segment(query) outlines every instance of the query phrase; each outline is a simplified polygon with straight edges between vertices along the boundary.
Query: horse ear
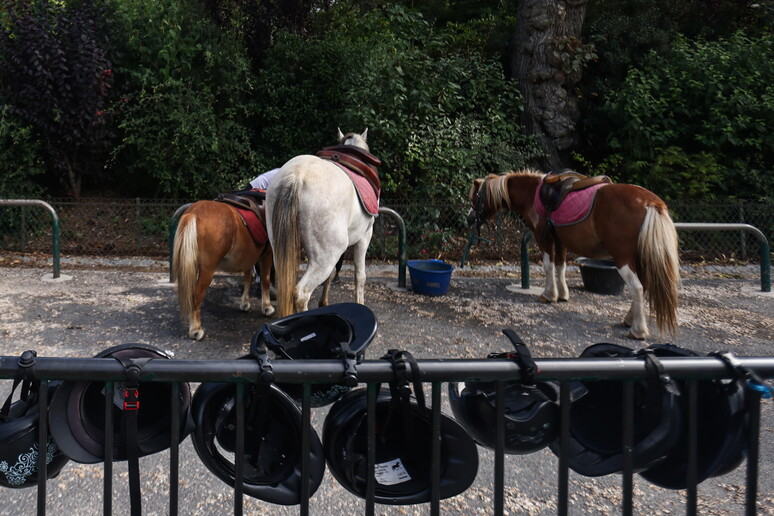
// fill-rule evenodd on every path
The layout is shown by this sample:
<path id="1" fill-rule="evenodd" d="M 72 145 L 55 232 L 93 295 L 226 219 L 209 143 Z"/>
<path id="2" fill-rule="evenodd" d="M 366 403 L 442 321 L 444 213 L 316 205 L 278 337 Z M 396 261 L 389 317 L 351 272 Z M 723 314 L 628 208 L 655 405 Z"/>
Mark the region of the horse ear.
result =
<path id="1" fill-rule="evenodd" d="M 338 140 L 340 144 L 342 142 L 344 138 L 344 134 L 341 132 L 340 128 L 337 128 L 338 134 Z"/>
<path id="2" fill-rule="evenodd" d="M 367 141 L 367 135 L 368 129 L 367 127 L 361 135 L 362 139 L 365 141 Z"/>

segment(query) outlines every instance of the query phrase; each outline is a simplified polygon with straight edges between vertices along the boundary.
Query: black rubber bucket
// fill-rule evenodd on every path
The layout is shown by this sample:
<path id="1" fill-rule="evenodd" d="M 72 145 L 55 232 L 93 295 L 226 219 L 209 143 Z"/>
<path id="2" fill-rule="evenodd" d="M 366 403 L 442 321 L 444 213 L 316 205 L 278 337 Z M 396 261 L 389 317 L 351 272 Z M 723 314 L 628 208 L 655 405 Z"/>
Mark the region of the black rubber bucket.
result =
<path id="1" fill-rule="evenodd" d="M 605 259 L 599 259 L 579 258 L 576 261 L 580 269 L 582 279 L 585 289 L 592 292 L 608 295 L 617 295 L 622 293 L 625 284 L 614 264 L 613 260 Z"/>

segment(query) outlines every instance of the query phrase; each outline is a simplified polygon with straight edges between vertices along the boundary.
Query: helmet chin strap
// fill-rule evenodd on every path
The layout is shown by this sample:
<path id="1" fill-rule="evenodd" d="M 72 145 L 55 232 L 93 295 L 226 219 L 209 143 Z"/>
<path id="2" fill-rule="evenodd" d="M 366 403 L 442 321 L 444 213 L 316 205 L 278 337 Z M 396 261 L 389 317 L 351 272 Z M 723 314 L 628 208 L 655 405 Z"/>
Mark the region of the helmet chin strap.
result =
<path id="1" fill-rule="evenodd" d="M 128 469 L 131 515 L 138 516 L 142 515 L 141 501 L 139 459 L 140 452 L 139 448 L 138 415 L 140 408 L 139 380 L 142 372 L 142 366 L 152 359 L 146 358 L 135 359 L 131 358 L 121 358 L 115 357 L 124 367 L 126 380 L 123 395 L 123 429 L 126 438 Z"/>

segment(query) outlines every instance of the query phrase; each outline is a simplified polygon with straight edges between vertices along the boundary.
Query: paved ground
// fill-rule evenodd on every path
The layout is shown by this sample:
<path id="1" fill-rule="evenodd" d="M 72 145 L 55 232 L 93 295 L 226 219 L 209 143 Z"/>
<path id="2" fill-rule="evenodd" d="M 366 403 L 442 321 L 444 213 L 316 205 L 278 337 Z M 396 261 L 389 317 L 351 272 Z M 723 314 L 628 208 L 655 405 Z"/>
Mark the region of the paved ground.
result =
<path id="1" fill-rule="evenodd" d="M 176 358 L 208 359 L 244 356 L 252 334 L 265 320 L 254 306 L 248 314 L 238 311 L 238 278 L 219 275 L 208 293 L 204 312 L 205 340 L 196 343 L 186 338 L 185 326 L 178 319 L 175 293 L 162 262 L 110 270 L 69 263 L 61 271 L 72 279 L 57 282 L 41 281 L 52 269 L 19 266 L 0 268 L 0 350 L 2 355 L 16 355 L 27 349 L 36 349 L 40 356 L 89 357 L 112 345 L 138 341 L 171 351 Z M 378 316 L 379 330 L 366 358 L 377 359 L 389 348 L 409 349 L 417 358 L 483 358 L 489 352 L 509 349 L 501 331 L 505 327 L 518 331 L 537 357 L 574 357 L 592 343 L 609 342 L 638 347 L 625 337 L 626 330 L 618 324 L 629 306 L 626 297 L 586 293 L 577 275 L 570 277 L 571 302 L 547 306 L 537 303 L 534 294 L 519 291 L 517 272 L 508 268 L 456 271 L 448 294 L 434 299 L 396 289 L 394 269 L 373 269 L 367 285 L 366 302 Z M 681 289 L 680 329 L 671 342 L 704 353 L 727 348 L 742 356 L 774 356 L 774 298 L 760 293 L 757 275 L 735 274 L 731 277 L 687 275 Z M 506 504 L 509 514 L 547 515 L 556 513 L 556 457 L 545 449 L 529 456 L 506 456 Z M 187 439 L 181 449 L 180 514 L 229 514 L 233 507 L 233 491 L 204 468 Z M 69 463 L 58 478 L 48 483 L 49 514 L 101 514 L 102 467 Z M 614 475 L 591 480 L 571 473 L 571 514 L 620 514 L 621 477 Z M 701 483 L 699 513 L 714 515 L 743 514 L 744 471 L 744 466 L 727 475 Z M 442 502 L 443 514 L 492 514 L 492 453 L 480 448 L 481 465 L 476 483 L 462 495 Z M 168 453 L 141 459 L 145 514 L 167 514 Z M 774 412 L 770 401 L 764 409 L 761 436 L 760 514 L 774 514 Z M 682 514 L 684 493 L 655 488 L 637 476 L 635 483 L 636 514 Z M 312 499 L 312 514 L 363 513 L 363 502 L 349 494 L 326 473 L 324 483 Z M 0 514 L 34 514 L 36 505 L 34 489 L 5 491 Z M 116 463 L 114 514 L 128 514 L 125 463 Z M 297 507 L 283 508 L 245 497 L 246 513 L 297 514 Z M 332 302 L 352 301 L 354 291 L 346 269 L 344 281 L 332 292 Z M 377 506 L 377 514 L 428 514 L 428 506 L 404 507 Z M 326 409 L 314 409 L 313 424 L 320 433 Z M 536 269 L 532 285 L 542 286 L 541 274 Z M 648 343 L 665 342 L 667 338 L 654 337 Z"/>

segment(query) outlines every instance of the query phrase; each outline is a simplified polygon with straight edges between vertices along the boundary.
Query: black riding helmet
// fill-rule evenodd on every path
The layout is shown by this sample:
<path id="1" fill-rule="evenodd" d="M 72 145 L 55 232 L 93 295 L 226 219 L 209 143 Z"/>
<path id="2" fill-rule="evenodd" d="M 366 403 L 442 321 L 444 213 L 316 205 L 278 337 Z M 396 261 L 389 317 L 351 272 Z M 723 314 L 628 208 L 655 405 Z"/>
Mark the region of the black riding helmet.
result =
<path id="1" fill-rule="evenodd" d="M 622 472 L 623 468 L 623 381 L 618 380 L 580 381 L 586 392 L 571 403 L 568 451 L 568 466 L 579 474 L 592 477 Z M 663 460 L 674 446 L 682 427 L 682 413 L 678 388 L 663 371 L 655 358 L 646 355 L 650 379 L 634 382 L 632 461 L 634 472 L 642 471 Z M 581 353 L 580 358 L 625 357 L 639 356 L 633 349 L 613 344 L 601 343 L 590 346 Z M 549 446 L 555 454 L 559 454 L 559 443 L 555 442 Z"/>
<path id="2" fill-rule="evenodd" d="M 301 502 L 301 458 L 302 422 L 300 409 L 288 395 L 274 385 L 260 385 L 252 384 L 246 388 L 245 409 L 245 428 L 243 474 L 243 492 L 250 496 L 279 505 L 293 505 Z M 192 439 L 197 454 L 208 469 L 227 484 L 234 486 L 236 470 L 233 455 L 236 451 L 236 386 L 232 383 L 204 383 L 195 392 L 193 402 L 193 415 L 196 425 Z M 317 490 L 323 478 L 325 467 L 321 442 L 314 429 L 309 427 L 310 449 L 310 496 Z"/>
<path id="3" fill-rule="evenodd" d="M 96 463 L 104 460 L 105 434 L 105 382 L 80 381 L 74 382 L 67 381 L 58 386 L 53 395 L 49 411 L 51 433 L 58 446 L 71 459 L 80 463 Z M 171 418 L 172 384 L 164 382 L 140 382 L 138 387 L 139 397 L 139 407 L 137 411 L 137 446 L 138 458 L 169 448 L 171 441 Z M 127 413 L 124 397 L 127 391 L 123 382 L 115 382 L 114 387 L 114 402 L 112 406 L 113 430 L 113 460 L 127 460 L 129 452 L 122 421 Z M 154 359 L 169 360 L 170 356 L 163 351 L 152 346 L 141 344 L 123 344 L 103 351 L 94 357 L 143 362 Z M 190 388 L 187 383 L 181 383 L 179 391 L 180 431 L 180 442 L 191 432 L 193 425 L 189 410 L 191 398 Z"/>
<path id="4" fill-rule="evenodd" d="M 746 400 L 747 393 L 745 382 L 738 378 L 731 380 L 711 379 L 697 381 L 697 484 L 711 477 L 721 476 L 735 469 L 745 459 L 749 432 L 748 429 L 749 419 Z M 687 396 L 681 398 L 683 423 L 677 443 L 663 461 L 640 473 L 643 478 L 656 485 L 670 489 L 684 489 L 688 487 L 687 478 L 688 450 L 688 403 Z M 658 357 L 680 357 L 701 356 L 694 351 L 667 344 L 650 346 Z M 687 392 L 686 381 L 679 381 L 682 391 Z"/>
<path id="5" fill-rule="evenodd" d="M 257 345 L 265 344 L 275 355 L 277 359 L 306 360 L 324 359 L 322 360 L 341 359 L 347 363 L 347 371 L 339 384 L 329 383 L 312 385 L 311 394 L 311 407 L 322 407 L 335 401 L 357 384 L 354 374 L 356 364 L 362 361 L 367 347 L 375 337 L 377 326 L 375 315 L 368 307 L 355 303 L 339 303 L 292 315 L 264 325 L 254 336 L 251 353 L 255 354 Z M 300 402 L 302 393 L 302 385 L 293 383 L 278 383 L 277 385 L 289 394 L 295 401 Z"/>
<path id="6" fill-rule="evenodd" d="M 520 381 L 509 381 L 504 384 L 504 395 L 505 453 L 514 454 L 525 454 L 535 452 L 545 447 L 556 439 L 559 429 L 559 413 L 557 388 L 553 383 L 539 381 L 535 383 L 534 378 L 537 368 L 528 349 L 517 335 L 511 330 L 503 330 L 516 348 L 516 352 L 490 354 L 488 358 L 514 360 L 520 365 L 522 376 Z M 497 413 L 496 408 L 496 382 L 466 381 L 462 390 L 456 382 L 449 383 L 449 394 L 450 404 L 455 418 L 480 445 L 494 449 L 496 444 Z"/>
<path id="7" fill-rule="evenodd" d="M 35 351 L 26 351 L 19 360 L 20 375 L 15 378 L 11 392 L 0 410 L 0 485 L 13 488 L 34 487 L 38 483 L 39 431 L 39 402 L 38 395 L 39 383 L 34 380 L 22 380 L 23 372 L 34 364 Z M 49 434 L 45 451 L 46 461 L 46 478 L 56 477 L 69 460 L 55 444 Z M 13 401 L 14 394 L 21 384 L 21 389 L 18 400 Z M 53 393 L 56 384 L 51 384 L 48 389 L 49 395 Z"/>
<path id="8" fill-rule="evenodd" d="M 418 393 L 419 400 L 409 395 L 410 390 L 400 389 L 400 396 L 392 384 L 390 389 L 380 389 L 376 398 L 375 470 L 375 502 L 381 504 L 404 505 L 425 503 L 431 500 L 432 464 L 432 411 L 424 405 L 424 396 Z M 323 444 L 329 469 L 338 482 L 352 493 L 362 498 L 366 498 L 366 486 L 369 476 L 367 456 L 368 447 L 367 390 L 357 389 L 347 393 L 331 407 L 323 425 Z M 464 429 L 451 418 L 440 413 L 440 499 L 458 495 L 467 489 L 475 479 L 478 467 L 477 446 Z M 414 391 L 420 393 L 416 385 Z"/>

